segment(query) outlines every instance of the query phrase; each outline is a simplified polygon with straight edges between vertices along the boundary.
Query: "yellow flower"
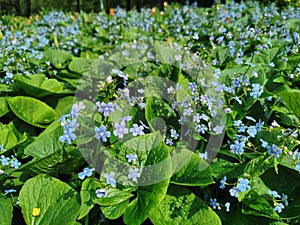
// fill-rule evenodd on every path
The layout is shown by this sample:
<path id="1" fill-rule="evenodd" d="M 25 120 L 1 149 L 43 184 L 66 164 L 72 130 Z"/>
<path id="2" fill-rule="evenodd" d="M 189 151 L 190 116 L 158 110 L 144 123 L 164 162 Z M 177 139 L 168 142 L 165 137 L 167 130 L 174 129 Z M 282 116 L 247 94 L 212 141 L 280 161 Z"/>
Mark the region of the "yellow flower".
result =
<path id="1" fill-rule="evenodd" d="M 37 216 L 40 214 L 40 208 L 33 208 L 32 211 L 32 216 L 36 217 Z"/>

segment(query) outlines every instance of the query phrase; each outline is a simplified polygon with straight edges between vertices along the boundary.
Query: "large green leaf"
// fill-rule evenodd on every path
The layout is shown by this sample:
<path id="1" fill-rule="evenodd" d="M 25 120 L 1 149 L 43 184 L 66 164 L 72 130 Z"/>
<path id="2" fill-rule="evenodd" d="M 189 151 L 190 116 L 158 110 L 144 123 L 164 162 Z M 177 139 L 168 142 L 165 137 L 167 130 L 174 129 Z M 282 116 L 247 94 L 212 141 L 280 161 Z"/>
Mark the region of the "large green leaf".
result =
<path id="1" fill-rule="evenodd" d="M 1 117 L 10 111 L 7 103 L 7 97 L 0 97 L 0 117 Z"/>
<path id="2" fill-rule="evenodd" d="M 269 169 L 275 166 L 276 160 L 277 159 L 273 156 L 267 155 L 266 153 L 258 157 L 253 159 L 249 162 L 246 165 L 244 169 L 244 173 L 248 174 L 253 177 L 262 175 L 265 172 Z"/>
<path id="3" fill-rule="evenodd" d="M 187 189 L 182 187 L 171 185 L 168 190 L 167 194 L 163 201 L 155 208 L 151 211 L 150 216 L 151 221 L 156 225 L 174 225 L 172 224 L 181 225 L 191 224 L 206 225 L 222 225 L 221 221 L 217 214 L 200 199 Z"/>
<path id="4" fill-rule="evenodd" d="M 154 47 L 156 54 L 156 56 L 157 60 L 161 63 L 165 63 L 169 64 L 170 62 L 170 58 L 174 58 L 175 54 L 175 50 L 171 48 L 169 44 L 166 42 L 156 42 L 154 43 Z"/>
<path id="5" fill-rule="evenodd" d="M 264 197 L 258 194 L 257 192 L 250 190 L 243 200 L 243 205 L 242 212 L 245 214 L 260 216 L 262 216 L 272 218 L 279 218 L 279 217 L 278 213 L 274 211 L 274 206 L 272 203 L 272 201 L 268 201 L 267 198 Z"/>
<path id="6" fill-rule="evenodd" d="M 50 124 L 56 118 L 56 114 L 54 110 L 49 106 L 43 102 L 34 98 L 21 96 L 17 96 L 9 99 L 8 100 L 9 105 L 11 109 L 15 114 L 17 116 L 21 119 L 30 124 L 34 126 L 41 127 L 43 128 Z"/>
<path id="7" fill-rule="evenodd" d="M 13 148 L 19 144 L 25 141 L 26 141 L 27 137 L 26 133 L 22 134 L 18 131 L 17 132 L 16 128 L 12 122 L 10 124 L 6 125 L 4 125 L 0 123 L 0 144 L 4 145 L 5 150 L 9 150 Z"/>
<path id="8" fill-rule="evenodd" d="M 54 153 L 49 155 L 42 158 L 35 158 L 31 161 L 23 165 L 18 169 L 15 171 L 21 171 L 28 174 L 32 175 L 36 175 L 42 173 L 52 174 L 56 174 L 59 172 L 64 172 L 59 170 L 57 165 L 64 162 L 63 151 L 64 150 L 59 150 Z M 66 166 L 66 163 L 63 165 Z"/>
<path id="9" fill-rule="evenodd" d="M 172 156 L 172 163 L 173 171 L 177 172 L 171 177 L 171 183 L 188 186 L 205 186 L 214 183 L 212 176 L 212 172 L 207 162 L 193 152 L 192 152 L 187 149 L 183 148 L 179 150 L 181 151 L 176 151 Z"/>
<path id="10" fill-rule="evenodd" d="M 67 61 L 72 59 L 72 54 L 71 54 L 66 51 L 62 50 L 49 49 L 45 51 L 43 53 L 46 60 L 51 61 L 49 62 L 57 68 L 61 69 L 66 67 L 66 65 L 65 65 Z"/>
<path id="11" fill-rule="evenodd" d="M 106 218 L 111 219 L 116 219 L 120 217 L 125 211 L 127 208 L 129 203 L 129 199 L 126 200 L 115 205 L 109 206 L 105 206 L 100 207 L 103 214 Z"/>
<path id="12" fill-rule="evenodd" d="M 59 99 L 57 104 L 55 108 L 55 110 L 58 116 L 62 116 L 69 113 L 71 109 L 74 102 L 74 97 L 72 96 L 67 96 Z"/>
<path id="13" fill-rule="evenodd" d="M 34 224 L 37 225 L 39 224 L 44 225 L 63 225 L 73 224 L 76 219 L 78 212 L 80 206 L 78 193 L 65 183 L 64 183 L 57 179 L 43 174 L 37 176 L 26 181 L 20 192 L 19 198 L 20 202 L 19 203 L 22 209 L 22 212 L 25 220 L 28 225 Z M 34 217 L 32 214 L 34 208 L 40 208 L 40 214 Z"/>
<path id="14" fill-rule="evenodd" d="M 62 144 L 59 140 L 59 138 L 62 134 L 63 133 L 62 128 L 58 122 L 54 122 L 38 136 L 36 140 L 25 148 L 24 152 L 26 155 L 30 155 L 34 157 L 42 158 L 46 157 L 59 150 L 62 149 Z"/>
<path id="15" fill-rule="evenodd" d="M 62 83 L 61 83 L 55 79 L 46 79 L 46 75 L 42 74 L 36 74 L 34 75 L 27 75 L 29 76 L 21 75 L 15 75 L 14 78 L 15 82 L 24 90 L 29 94 L 32 96 L 40 97 L 41 96 L 45 96 L 47 95 L 61 93 L 63 89 L 63 87 Z"/>
<path id="16" fill-rule="evenodd" d="M 84 74 L 89 76 L 93 78 L 104 80 L 106 80 L 107 77 L 111 75 L 112 69 L 115 69 L 115 65 L 114 64 L 109 62 L 106 60 L 98 58 L 90 65 L 89 70 L 84 73 Z"/>
<path id="17" fill-rule="evenodd" d="M 134 196 L 129 192 L 135 189 L 125 189 L 121 190 L 114 188 L 109 188 L 107 191 L 107 197 L 97 198 L 96 195 L 96 190 L 102 188 L 104 188 L 103 187 L 99 181 L 95 179 L 91 178 L 88 178 L 83 182 L 80 193 L 81 199 L 81 205 L 80 210 L 79 219 L 82 218 L 87 215 L 90 210 L 92 209 L 95 204 L 99 204 L 100 206 L 104 206 L 106 207 L 111 206 L 115 206 L 127 200 L 131 197 Z"/>
<path id="18" fill-rule="evenodd" d="M 229 56 L 228 49 L 228 47 L 219 46 L 214 49 L 212 49 L 212 56 L 219 61 L 217 62 L 221 64 L 225 63 Z"/>
<path id="19" fill-rule="evenodd" d="M 255 54 L 253 57 L 252 63 L 257 64 L 267 64 L 267 65 L 272 62 L 276 57 L 279 51 L 279 48 L 272 48 L 267 50 L 266 50 L 259 54 Z"/>
<path id="20" fill-rule="evenodd" d="M 11 225 L 13 214 L 13 208 L 12 203 L 10 199 L 7 199 L 0 196 L 0 225 Z"/>
<path id="21" fill-rule="evenodd" d="M 164 144 L 161 134 L 157 132 L 155 133 L 149 134 L 131 139 L 123 144 L 120 152 L 118 155 L 119 160 L 124 160 L 124 164 L 126 164 L 126 155 L 131 153 L 138 155 L 138 163 L 143 166 L 142 172 L 138 182 L 138 188 L 136 192 L 136 198 L 132 201 L 130 203 L 124 214 L 123 220 L 127 224 L 140 224 L 148 217 L 151 210 L 159 205 L 165 196 L 168 187 L 171 168 L 169 148 Z"/>
<path id="22" fill-rule="evenodd" d="M 300 95 L 300 90 L 293 89 L 291 90 L 282 92 L 278 94 L 284 101 L 284 102 L 287 106 L 295 115 L 299 117 L 300 115 L 300 101 L 299 103 Z"/>
<path id="23" fill-rule="evenodd" d="M 152 97 L 148 97 L 146 101 L 145 113 L 145 117 L 149 125 L 153 131 L 160 131 L 162 135 L 166 135 L 167 129 L 166 124 L 161 120 L 165 121 L 168 121 L 170 117 L 174 115 L 174 113 L 169 105 L 161 99 L 159 98 Z"/>
<path id="24" fill-rule="evenodd" d="M 287 29 L 290 29 L 296 31 L 300 31 L 300 19 L 298 18 L 294 18 L 286 20 L 283 22 Z"/>
<path id="25" fill-rule="evenodd" d="M 87 70 L 88 70 L 89 66 L 88 60 L 84 58 L 78 58 L 74 57 L 69 65 L 69 69 L 74 72 L 82 74 L 80 73 L 82 73 Z"/>

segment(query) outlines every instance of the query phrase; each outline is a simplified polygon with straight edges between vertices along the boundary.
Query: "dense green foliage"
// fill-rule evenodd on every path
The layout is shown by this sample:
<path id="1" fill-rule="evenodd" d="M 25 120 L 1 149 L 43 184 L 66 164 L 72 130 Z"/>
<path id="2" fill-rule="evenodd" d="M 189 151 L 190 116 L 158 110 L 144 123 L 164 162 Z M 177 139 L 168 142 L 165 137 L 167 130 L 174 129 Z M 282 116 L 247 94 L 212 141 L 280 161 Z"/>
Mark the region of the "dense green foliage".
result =
<path id="1" fill-rule="evenodd" d="M 299 149 L 300 109 L 299 105 L 300 65 L 300 10 L 291 6 L 280 10 L 274 4 L 264 6 L 254 2 L 238 4 L 230 2 L 204 9 L 193 6 L 164 5 L 164 11 L 145 8 L 139 13 L 134 10 L 127 12 L 119 7 L 108 15 L 104 13 L 65 13 L 58 11 L 43 12 L 31 18 L 3 16 L 0 24 L 0 225 L 23 224 L 57 225 L 102 224 L 150 224 L 251 225 L 273 225 L 300 224 L 300 156 Z"/>

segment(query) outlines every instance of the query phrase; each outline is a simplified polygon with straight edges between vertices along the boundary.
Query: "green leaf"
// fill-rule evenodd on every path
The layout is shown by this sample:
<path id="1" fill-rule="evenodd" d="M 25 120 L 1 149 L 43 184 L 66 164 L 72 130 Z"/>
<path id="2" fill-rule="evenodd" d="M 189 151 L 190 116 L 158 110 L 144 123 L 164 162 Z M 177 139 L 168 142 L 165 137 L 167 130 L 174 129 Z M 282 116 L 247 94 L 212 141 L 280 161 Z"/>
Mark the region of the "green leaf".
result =
<path id="1" fill-rule="evenodd" d="M 14 113 L 18 117 L 31 125 L 43 128 L 47 127 L 56 117 L 56 113 L 53 109 L 43 102 L 34 98 L 21 96 L 19 96 L 8 99 L 8 103 L 11 109 Z"/>
<path id="2" fill-rule="evenodd" d="M 106 60 L 98 58 L 90 65 L 89 70 L 84 73 L 84 74 L 89 76 L 93 78 L 96 78 L 102 80 L 106 80 L 106 79 L 110 74 L 111 76 L 112 69 L 115 69 L 115 65 L 114 64 L 109 62 Z"/>
<path id="3" fill-rule="evenodd" d="M 84 58 L 80 58 L 74 57 L 69 65 L 69 69 L 74 72 L 82 74 L 80 73 L 82 73 L 87 70 L 88 70 L 89 66 L 88 60 Z"/>
<path id="4" fill-rule="evenodd" d="M 10 110 L 7 103 L 7 97 L 0 97 L 0 117 L 1 117 L 8 113 Z"/>
<path id="5" fill-rule="evenodd" d="M 86 216 L 93 207 L 96 204 L 100 204 L 98 205 L 107 207 L 111 206 L 115 206 L 127 200 L 131 197 L 134 196 L 129 192 L 133 189 L 127 189 L 121 190 L 114 188 L 110 188 L 106 190 L 108 195 L 106 196 L 108 197 L 97 198 L 96 194 L 96 190 L 101 188 L 105 188 L 101 185 L 101 183 L 95 179 L 91 178 L 87 178 L 82 184 L 81 190 L 80 193 L 81 201 L 81 205 L 78 218 L 80 219 Z"/>
<path id="6" fill-rule="evenodd" d="M 286 20 L 283 22 L 286 28 L 289 29 L 296 31 L 300 31 L 300 19 L 298 18 L 294 18 Z"/>
<path id="7" fill-rule="evenodd" d="M 62 144 L 59 140 L 59 138 L 63 133 L 62 128 L 58 122 L 54 122 L 38 136 L 36 140 L 25 148 L 24 152 L 26 155 L 30 155 L 34 157 L 42 158 L 46 157 L 59 150 L 62 149 Z"/>
<path id="8" fill-rule="evenodd" d="M 37 176 L 26 181 L 21 190 L 19 196 L 20 204 L 24 218 L 27 224 L 56 225 L 63 225 L 73 224 L 76 219 L 80 205 L 79 204 L 79 198 L 78 193 L 74 190 L 68 185 L 55 178 L 42 174 Z M 40 208 L 40 215 L 33 217 L 32 212 L 33 208 Z"/>
<path id="9" fill-rule="evenodd" d="M 110 206 L 105 206 L 100 207 L 103 214 L 106 218 L 111 219 L 116 219 L 120 217 L 125 211 L 127 208 L 129 203 L 129 199 L 126 200 L 118 204 Z"/>
<path id="10" fill-rule="evenodd" d="M 152 131 L 160 131 L 163 136 L 167 131 L 167 127 L 165 123 L 162 121 L 168 121 L 168 118 L 172 116 L 174 114 L 170 106 L 165 102 L 162 99 L 153 97 L 149 97 L 146 101 L 145 113 L 145 117 Z"/>
<path id="11" fill-rule="evenodd" d="M 243 200 L 243 204 L 242 211 L 244 214 L 252 215 L 261 216 L 272 218 L 279 218 L 279 216 L 274 210 L 274 206 L 272 201 L 268 201 L 265 197 L 260 195 L 254 191 L 250 190 Z"/>
<path id="12" fill-rule="evenodd" d="M 286 105 L 295 115 L 299 117 L 300 115 L 300 101 L 299 103 L 300 95 L 300 90 L 292 89 L 292 90 L 281 92 L 277 94 L 283 99 L 283 100 Z"/>
<path id="13" fill-rule="evenodd" d="M 123 220 L 127 224 L 141 224 L 148 217 L 151 210 L 159 205 L 165 196 L 168 187 L 171 168 L 169 149 L 163 142 L 162 136 L 158 132 L 149 134 L 131 139 L 122 145 L 120 153 L 118 154 L 119 160 L 123 160 L 125 165 L 126 161 L 126 154 L 136 154 L 140 165 L 143 165 L 142 173 L 138 181 L 139 186 L 136 192 L 136 198 L 132 201 L 130 203 L 124 214 Z"/>
<path id="14" fill-rule="evenodd" d="M 63 89 L 63 87 L 62 83 L 61 83 L 55 79 L 46 79 L 46 75 L 42 74 L 36 74 L 34 75 L 27 75 L 29 76 L 21 75 L 15 75 L 14 78 L 15 81 L 19 86 L 21 88 L 25 91 L 32 96 L 38 97 L 45 96 L 53 94 L 61 93 Z"/>
<path id="15" fill-rule="evenodd" d="M 212 173 L 213 177 L 214 177 L 217 179 L 223 179 L 224 176 L 227 176 L 228 179 L 230 179 L 238 177 L 242 175 L 243 173 L 243 169 L 245 165 L 243 164 L 236 163 L 230 162 L 226 160 L 218 159 L 218 160 L 211 163 L 210 166 Z"/>
<path id="16" fill-rule="evenodd" d="M 27 140 L 27 136 L 24 132 L 24 135 L 17 131 L 13 123 L 11 122 L 10 124 L 6 125 L 0 124 L 0 144 L 3 144 L 5 149 L 8 150 L 12 149 L 13 148 L 19 144 Z"/>
<path id="17" fill-rule="evenodd" d="M 259 176 L 266 172 L 269 169 L 275 166 L 275 157 L 273 156 L 267 155 L 266 153 L 258 157 L 253 159 L 249 162 L 246 165 L 244 169 L 244 173 L 248 174 L 252 177 Z"/>
<path id="18" fill-rule="evenodd" d="M 12 87 L 5 84 L 0 84 L 0 93 L 3 92 L 13 92 L 14 90 Z"/>
<path id="19" fill-rule="evenodd" d="M 61 50 L 47 49 L 49 50 L 44 51 L 43 53 L 46 60 L 50 61 L 50 63 L 56 67 L 56 68 L 61 69 L 66 67 L 65 63 L 69 60 L 73 59 L 72 58 L 72 54 L 68 53 L 67 51 Z"/>
<path id="20" fill-rule="evenodd" d="M 94 206 L 95 204 L 93 200 L 95 197 L 95 192 L 99 187 L 98 183 L 92 180 L 94 179 L 88 178 L 84 180 L 84 181 L 82 184 L 80 193 L 81 201 L 81 206 L 80 206 L 78 219 L 81 219 L 86 216 L 89 212 Z"/>
<path id="21" fill-rule="evenodd" d="M 269 223 L 269 225 L 289 225 L 289 224 L 282 222 L 273 222 Z"/>
<path id="22" fill-rule="evenodd" d="M 266 50 L 262 52 L 259 54 L 255 54 L 253 57 L 252 63 L 257 64 L 263 64 L 267 65 L 272 62 L 276 57 L 279 51 L 279 48 L 273 48 Z"/>
<path id="23" fill-rule="evenodd" d="M 74 102 L 74 97 L 72 96 L 67 96 L 59 99 L 57 104 L 55 108 L 55 110 L 58 116 L 59 117 L 64 115 L 70 113 L 70 111 Z"/>
<path id="24" fill-rule="evenodd" d="M 17 138 L 14 134 L 13 130 L 9 127 L 6 125 L 4 125 L 0 124 L 0 144 L 4 145 L 4 147 L 7 151 L 8 150 L 12 148 L 17 145 Z"/>
<path id="25" fill-rule="evenodd" d="M 229 56 L 228 49 L 228 47 L 226 47 L 220 46 L 212 50 L 212 56 L 219 61 L 217 62 L 221 64 L 225 63 Z"/>
<path id="26" fill-rule="evenodd" d="M 186 188 L 171 185 L 166 196 L 159 206 L 153 209 L 150 214 L 150 219 L 154 225 L 174 225 L 172 224 L 181 225 L 191 224 L 206 225 L 222 225 L 221 221 L 217 214 L 209 207 L 199 198 Z"/>
<path id="27" fill-rule="evenodd" d="M 13 211 L 13 207 L 10 199 L 2 198 L 4 197 L 0 196 L 0 225 L 11 225 L 12 223 Z"/>
<path id="28" fill-rule="evenodd" d="M 212 172 L 207 162 L 193 152 L 192 152 L 187 149 L 183 148 L 173 153 L 172 158 L 172 163 L 173 171 L 177 172 L 171 177 L 171 183 L 188 186 L 205 186 L 214 183 L 212 176 Z"/>
<path id="29" fill-rule="evenodd" d="M 64 159 L 63 156 L 63 151 L 61 150 L 42 158 L 36 158 L 29 162 L 23 165 L 18 169 L 14 170 L 17 171 L 21 171 L 25 173 L 27 173 L 31 175 L 36 175 L 42 173 L 52 174 L 56 174 L 58 171 L 57 164 L 62 163 Z"/>
<path id="30" fill-rule="evenodd" d="M 167 42 L 158 42 L 158 41 L 154 43 L 154 47 L 156 54 L 156 56 L 160 63 L 165 63 L 169 64 L 170 63 L 169 59 L 172 58 L 174 58 L 175 54 L 175 51 L 170 46 Z"/>

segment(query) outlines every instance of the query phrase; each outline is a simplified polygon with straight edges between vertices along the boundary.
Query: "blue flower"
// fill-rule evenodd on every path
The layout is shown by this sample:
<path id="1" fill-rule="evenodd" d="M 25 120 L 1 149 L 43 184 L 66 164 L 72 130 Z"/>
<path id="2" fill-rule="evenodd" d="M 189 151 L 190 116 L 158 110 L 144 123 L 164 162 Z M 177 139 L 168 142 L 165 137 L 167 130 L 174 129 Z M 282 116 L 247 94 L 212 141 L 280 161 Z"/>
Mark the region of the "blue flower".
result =
<path id="1" fill-rule="evenodd" d="M 213 128 L 213 130 L 217 135 L 222 134 L 222 133 L 224 129 L 224 125 L 217 125 L 217 126 Z"/>
<path id="2" fill-rule="evenodd" d="M 259 132 L 264 124 L 265 123 L 260 121 L 262 120 L 259 120 L 259 122 L 257 122 L 255 126 L 256 126 L 257 132 Z"/>
<path id="3" fill-rule="evenodd" d="M 117 75 L 125 80 L 126 80 L 128 79 L 128 75 L 123 73 L 122 71 L 116 69 L 112 69 L 111 74 L 114 75 L 112 74 L 117 74 Z"/>
<path id="4" fill-rule="evenodd" d="M 95 169 L 93 168 L 89 169 L 91 168 L 84 168 L 82 173 L 81 171 L 78 175 L 79 179 L 81 179 L 82 180 L 86 178 L 84 177 L 90 177 Z"/>
<path id="5" fill-rule="evenodd" d="M 106 103 L 103 102 L 99 103 L 101 102 L 96 102 L 96 107 L 98 110 L 98 112 L 103 113 L 104 116 L 107 117 L 108 117 L 110 113 L 115 111 L 115 106 L 114 104 L 110 102 L 106 104 Z"/>
<path id="6" fill-rule="evenodd" d="M 0 146 L 0 153 L 2 153 L 6 151 L 3 144 L 1 145 Z"/>
<path id="7" fill-rule="evenodd" d="M 198 133 L 201 134 L 205 134 L 205 132 L 209 129 L 203 124 L 199 125 L 198 124 L 196 128 Z"/>
<path id="8" fill-rule="evenodd" d="M 238 181 L 239 182 L 237 186 L 238 190 L 241 192 L 245 192 L 246 190 L 250 190 L 251 188 L 249 184 L 251 182 L 247 179 L 239 178 Z"/>
<path id="9" fill-rule="evenodd" d="M 199 153 L 200 158 L 205 159 L 203 160 L 208 160 L 208 152 L 206 151 L 203 153 Z"/>
<path id="10" fill-rule="evenodd" d="M 136 125 L 138 124 L 133 124 L 133 128 L 130 128 L 130 131 L 134 137 L 135 136 L 139 135 L 142 136 L 146 134 L 143 132 L 144 128 L 141 124 L 141 126 Z"/>
<path id="11" fill-rule="evenodd" d="M 220 182 L 220 189 L 224 189 L 225 188 L 226 180 L 227 182 L 227 178 L 225 175 L 222 180 Z"/>
<path id="12" fill-rule="evenodd" d="M 274 155 L 275 158 L 279 158 L 282 153 L 282 150 L 279 148 L 274 144 L 271 145 L 273 146 L 267 146 L 269 156 L 270 155 Z"/>
<path id="13" fill-rule="evenodd" d="M 70 110 L 70 114 L 72 118 L 72 119 L 80 117 L 79 116 L 79 114 L 81 110 L 85 108 L 85 105 L 81 102 L 77 104 L 76 102 L 72 107 L 71 112 Z"/>
<path id="14" fill-rule="evenodd" d="M 107 197 L 108 193 L 107 195 L 106 189 L 97 189 L 95 193 L 96 193 L 97 198 L 106 197 Z"/>
<path id="15" fill-rule="evenodd" d="M 269 190 L 268 193 L 274 197 L 277 198 L 281 198 L 281 196 L 277 193 L 279 192 L 275 191 Z"/>
<path id="16" fill-rule="evenodd" d="M 285 206 L 281 203 L 279 203 L 274 207 L 274 211 L 280 213 L 282 212 L 282 208 L 283 210 Z"/>
<path id="17" fill-rule="evenodd" d="M 288 196 L 284 194 L 282 194 L 282 199 L 284 202 L 285 206 L 288 206 Z"/>
<path id="18" fill-rule="evenodd" d="M 230 210 L 230 203 L 228 201 L 225 205 L 226 209 L 226 212 L 229 212 Z"/>
<path id="19" fill-rule="evenodd" d="M 6 189 L 8 190 L 4 190 L 4 195 L 6 195 L 10 193 L 16 192 L 16 190 L 14 189 Z"/>
<path id="20" fill-rule="evenodd" d="M 251 85 L 253 86 L 251 87 L 253 87 L 251 92 L 250 95 L 251 96 L 254 98 L 255 98 L 259 97 L 262 93 L 263 92 L 263 88 L 260 84 L 256 83 L 255 83 Z"/>
<path id="21" fill-rule="evenodd" d="M 3 156 L 5 155 L 1 155 L 0 160 L 0 161 L 2 165 L 2 166 L 9 165 L 10 161 L 10 158 L 8 157 Z"/>
<path id="22" fill-rule="evenodd" d="M 256 126 L 250 126 L 249 128 L 248 126 L 247 132 L 250 136 L 251 137 L 255 137 L 256 133 L 257 135 L 257 130 Z"/>
<path id="23" fill-rule="evenodd" d="M 136 163 L 137 157 L 137 155 L 135 154 L 127 154 L 126 156 L 127 160 L 129 163 L 132 162 Z"/>
<path id="24" fill-rule="evenodd" d="M 191 107 L 187 107 L 189 108 L 184 109 L 183 114 L 185 116 L 190 116 L 191 115 L 193 111 Z"/>
<path id="25" fill-rule="evenodd" d="M 137 182 L 137 178 L 140 177 L 140 174 L 137 168 L 130 168 L 129 171 L 128 178 L 136 182 Z"/>
<path id="26" fill-rule="evenodd" d="M 117 123 L 117 122 L 114 124 L 115 130 L 113 131 L 114 135 L 120 138 L 122 138 L 125 136 L 123 135 L 128 133 L 128 129 L 125 126 L 125 122 L 123 121 L 119 122 L 121 123 Z"/>
<path id="27" fill-rule="evenodd" d="M 76 139 L 76 135 L 74 134 L 72 130 L 64 130 L 64 134 L 59 138 L 60 142 L 66 142 L 70 145 L 73 139 L 74 140 Z"/>
<path id="28" fill-rule="evenodd" d="M 111 134 L 110 131 L 106 131 L 106 127 L 103 125 L 99 126 L 101 127 L 95 127 L 95 129 L 94 129 L 96 133 L 96 139 L 101 139 L 103 143 L 104 142 L 107 142 L 107 138 L 110 137 Z"/>
<path id="29" fill-rule="evenodd" d="M 239 189 L 235 187 L 234 187 L 230 189 L 229 192 L 232 197 L 234 197 L 238 198 Z"/>
<path id="30" fill-rule="evenodd" d="M 116 187 L 115 173 L 113 172 L 112 172 L 109 174 L 105 173 L 104 176 L 106 178 L 106 182 L 109 186 L 109 183 L 112 187 Z"/>
<path id="31" fill-rule="evenodd" d="M 211 197 L 210 200 L 210 205 L 213 209 L 217 209 L 215 208 L 219 207 L 219 203 L 218 203 L 216 198 L 212 199 Z"/>
<path id="32" fill-rule="evenodd" d="M 172 146 L 174 143 L 172 139 L 166 139 L 165 141 L 167 145 L 168 145 Z"/>
<path id="33" fill-rule="evenodd" d="M 244 150 L 245 142 L 241 141 L 243 142 L 239 142 L 238 140 L 235 140 L 233 145 L 232 143 L 230 146 L 231 152 L 232 150 L 234 154 L 242 154 Z"/>
<path id="34" fill-rule="evenodd" d="M 237 88 L 239 88 L 241 85 L 243 81 L 240 77 L 238 77 L 232 81 L 232 85 Z"/>
<path id="35" fill-rule="evenodd" d="M 262 143 L 262 147 L 266 148 L 268 145 L 268 143 L 262 139 L 260 139 L 261 143 Z"/>
<path id="36" fill-rule="evenodd" d="M 180 136 L 179 135 L 176 131 L 175 129 L 171 129 L 170 131 L 171 133 L 171 137 L 175 139 L 176 139 Z"/>
<path id="37" fill-rule="evenodd" d="M 19 160 L 13 156 L 11 156 L 11 160 L 10 163 L 12 164 L 9 166 L 16 169 L 20 167 L 21 163 L 22 162 L 17 161 Z"/>

